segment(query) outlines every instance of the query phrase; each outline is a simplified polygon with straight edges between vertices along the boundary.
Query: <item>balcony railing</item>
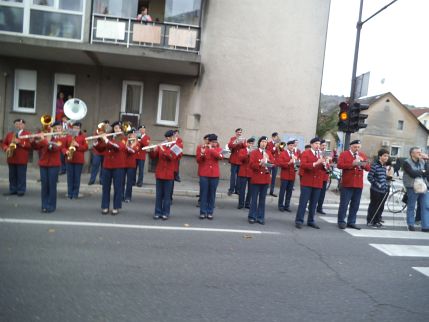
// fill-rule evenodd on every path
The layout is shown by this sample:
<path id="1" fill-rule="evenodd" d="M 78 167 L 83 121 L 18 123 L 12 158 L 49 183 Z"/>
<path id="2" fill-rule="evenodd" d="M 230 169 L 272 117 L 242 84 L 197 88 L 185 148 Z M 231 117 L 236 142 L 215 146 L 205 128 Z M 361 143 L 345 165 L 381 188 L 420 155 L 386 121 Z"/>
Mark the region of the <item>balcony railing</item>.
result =
<path id="1" fill-rule="evenodd" d="M 92 20 L 91 43 L 103 43 L 119 45 L 128 47 L 148 47 L 190 52 L 199 54 L 200 45 L 200 27 L 166 22 L 162 23 L 154 22 L 141 22 L 134 19 L 129 19 L 107 15 L 93 14 Z"/>

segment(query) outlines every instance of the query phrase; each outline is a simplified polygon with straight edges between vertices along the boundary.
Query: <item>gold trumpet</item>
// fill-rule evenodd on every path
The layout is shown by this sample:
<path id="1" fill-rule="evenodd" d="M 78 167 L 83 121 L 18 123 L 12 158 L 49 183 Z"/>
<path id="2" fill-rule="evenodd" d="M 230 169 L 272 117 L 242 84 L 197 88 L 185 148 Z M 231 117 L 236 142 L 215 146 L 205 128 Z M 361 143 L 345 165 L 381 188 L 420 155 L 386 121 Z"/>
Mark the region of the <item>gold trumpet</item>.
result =
<path id="1" fill-rule="evenodd" d="M 43 128 L 42 133 L 31 134 L 27 135 L 23 135 L 18 137 L 20 139 L 35 138 L 43 136 L 41 135 L 47 136 L 62 135 L 66 133 L 64 131 L 58 132 L 51 132 L 51 125 L 53 121 L 52 117 L 49 115 L 43 115 L 40 119 Z"/>
<path id="2" fill-rule="evenodd" d="M 278 148 L 280 152 L 284 151 L 285 147 L 286 147 L 286 143 L 285 142 L 281 142 L 279 143 L 278 144 Z"/>
<path id="3" fill-rule="evenodd" d="M 67 152 L 66 151 L 67 156 L 67 160 L 70 161 L 73 159 L 74 154 L 76 151 L 76 146 L 75 148 L 74 143 L 76 143 L 75 137 L 73 137 Z"/>

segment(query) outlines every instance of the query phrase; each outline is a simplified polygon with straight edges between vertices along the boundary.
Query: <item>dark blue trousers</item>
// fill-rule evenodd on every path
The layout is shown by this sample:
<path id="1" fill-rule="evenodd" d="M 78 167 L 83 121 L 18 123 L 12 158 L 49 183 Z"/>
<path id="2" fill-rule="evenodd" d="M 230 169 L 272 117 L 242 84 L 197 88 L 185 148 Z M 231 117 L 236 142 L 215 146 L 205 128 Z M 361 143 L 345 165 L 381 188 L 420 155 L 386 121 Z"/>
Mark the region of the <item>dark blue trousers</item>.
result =
<path id="1" fill-rule="evenodd" d="M 200 214 L 204 215 L 213 214 L 215 206 L 216 191 L 218 186 L 219 178 L 212 177 L 208 177 L 200 176 Z"/>
<path id="2" fill-rule="evenodd" d="M 318 211 L 322 211 L 323 209 L 323 205 L 326 193 L 327 187 L 327 181 L 323 181 L 323 185 L 321 190 L 320 193 L 318 201 L 317 208 Z"/>
<path id="3" fill-rule="evenodd" d="M 123 184 L 124 168 L 108 169 L 104 168 L 102 174 L 102 198 L 101 209 L 109 209 L 110 203 L 110 196 L 112 181 L 113 181 L 114 192 L 113 199 L 113 209 L 120 209 L 122 206 L 122 202 L 123 190 L 122 192 Z"/>
<path id="4" fill-rule="evenodd" d="M 136 168 L 125 168 L 124 170 L 123 183 L 123 192 L 124 190 L 123 200 L 131 200 L 132 198 L 132 188 L 135 182 L 136 174 Z"/>
<path id="5" fill-rule="evenodd" d="M 237 179 L 240 165 L 231 164 L 230 181 L 230 183 L 229 192 L 234 193 L 238 193 L 238 181 Z"/>
<path id="6" fill-rule="evenodd" d="M 280 190 L 278 198 L 279 198 L 278 203 L 278 208 L 281 209 L 281 208 L 286 209 L 290 208 L 290 202 L 293 190 L 294 185 L 294 181 L 292 180 L 285 180 L 281 180 Z"/>
<path id="7" fill-rule="evenodd" d="M 315 212 L 317 203 L 320 193 L 320 188 L 309 187 L 305 186 L 301 186 L 301 192 L 299 200 L 299 204 L 296 216 L 295 223 L 302 224 L 304 223 L 304 217 L 308 202 L 309 202 L 309 212 L 307 220 L 307 224 L 315 223 Z"/>
<path id="8" fill-rule="evenodd" d="M 24 194 L 26 191 L 26 182 L 27 164 L 22 165 L 12 164 L 8 164 L 9 170 L 9 192 L 11 193 L 15 193 Z"/>
<path id="9" fill-rule="evenodd" d="M 250 185 L 251 187 L 250 181 L 250 177 L 240 177 L 239 175 L 238 179 L 239 193 L 238 206 L 241 207 L 250 207 L 251 195 L 251 190 Z M 248 187 L 247 192 L 247 196 L 246 193 L 246 187 Z"/>
<path id="10" fill-rule="evenodd" d="M 61 161 L 60 173 L 62 174 L 66 173 L 66 167 L 65 156 L 62 152 L 60 155 Z"/>
<path id="11" fill-rule="evenodd" d="M 91 171 L 89 183 L 95 183 L 97 175 L 100 169 L 99 179 L 101 184 L 102 180 L 103 164 L 104 156 L 100 155 L 97 155 L 93 153 L 92 156 L 91 167 Z"/>
<path id="12" fill-rule="evenodd" d="M 346 223 L 347 209 L 349 208 L 349 214 L 347 220 L 347 224 L 355 224 L 356 220 L 357 212 L 359 208 L 362 191 L 362 188 L 348 188 L 342 187 L 340 195 L 340 203 L 338 213 L 338 223 Z M 350 203 L 350 209 L 349 207 Z"/>
<path id="13" fill-rule="evenodd" d="M 271 179 L 270 190 L 270 194 L 272 194 L 274 193 L 275 185 L 278 169 L 277 167 L 272 167 L 270 171 L 271 171 Z"/>
<path id="14" fill-rule="evenodd" d="M 56 210 L 57 190 L 57 184 L 60 167 L 40 167 L 41 191 L 42 209 L 46 209 L 48 212 L 52 212 Z"/>
<path id="15" fill-rule="evenodd" d="M 73 198 L 77 199 L 78 198 L 80 185 L 82 169 L 83 168 L 83 164 L 75 164 L 67 163 L 66 166 L 67 170 L 67 174 L 68 198 Z"/>
<path id="16" fill-rule="evenodd" d="M 251 204 L 250 206 L 248 218 L 260 221 L 264 221 L 265 215 L 265 204 L 268 187 L 268 184 L 251 184 Z"/>
<path id="17" fill-rule="evenodd" d="M 143 160 L 137 159 L 136 161 L 138 172 L 138 176 L 136 181 L 137 185 L 142 185 L 143 183 L 144 176 L 144 172 L 145 160 Z M 136 172 L 137 174 L 137 171 Z"/>
<path id="18" fill-rule="evenodd" d="M 170 180 L 156 179 L 156 194 L 155 211 L 155 215 L 161 216 L 164 215 L 168 217 L 170 215 L 171 199 L 172 192 L 173 188 L 173 184 L 174 180 Z"/>

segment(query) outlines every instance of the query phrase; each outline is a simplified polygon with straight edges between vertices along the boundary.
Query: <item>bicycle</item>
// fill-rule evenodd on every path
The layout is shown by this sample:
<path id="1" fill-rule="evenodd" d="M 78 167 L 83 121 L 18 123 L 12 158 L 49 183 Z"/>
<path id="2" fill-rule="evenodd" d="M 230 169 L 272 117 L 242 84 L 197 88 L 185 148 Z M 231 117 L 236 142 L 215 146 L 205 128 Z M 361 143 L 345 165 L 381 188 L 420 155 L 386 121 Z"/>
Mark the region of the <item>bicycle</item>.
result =
<path id="1" fill-rule="evenodd" d="M 337 186 L 335 190 L 338 191 L 342 190 L 341 189 L 341 183 L 342 171 L 339 169 L 333 166 L 331 166 L 331 172 L 330 170 L 329 180 L 328 180 L 326 189 L 328 190 L 330 188 L 333 179 L 337 180 Z"/>
<path id="2" fill-rule="evenodd" d="M 399 186 L 394 184 L 394 180 L 392 180 L 392 185 L 391 183 L 390 190 L 391 192 L 387 200 L 387 207 L 390 212 L 395 213 L 399 213 L 405 211 L 407 204 L 405 201 L 406 190 L 403 186 Z"/>

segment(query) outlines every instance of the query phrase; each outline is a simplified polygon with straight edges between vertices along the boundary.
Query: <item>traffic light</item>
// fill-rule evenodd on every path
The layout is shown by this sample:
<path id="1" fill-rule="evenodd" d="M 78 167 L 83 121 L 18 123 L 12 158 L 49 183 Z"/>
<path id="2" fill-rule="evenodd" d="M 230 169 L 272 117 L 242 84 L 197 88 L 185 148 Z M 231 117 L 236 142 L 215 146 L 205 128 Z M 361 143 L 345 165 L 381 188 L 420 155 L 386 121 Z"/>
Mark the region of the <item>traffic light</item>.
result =
<path id="1" fill-rule="evenodd" d="M 367 114 L 361 114 L 361 111 L 366 110 L 370 107 L 369 106 L 368 104 L 355 103 L 350 107 L 349 112 L 349 130 L 351 133 L 359 131 L 359 129 L 368 127 L 366 123 L 365 125 L 365 119 L 369 117 L 368 116 Z"/>
<path id="2" fill-rule="evenodd" d="M 344 102 L 343 102 L 339 104 L 340 108 L 338 126 L 338 130 L 344 132 L 348 132 L 349 130 L 349 107 L 348 103 Z"/>

